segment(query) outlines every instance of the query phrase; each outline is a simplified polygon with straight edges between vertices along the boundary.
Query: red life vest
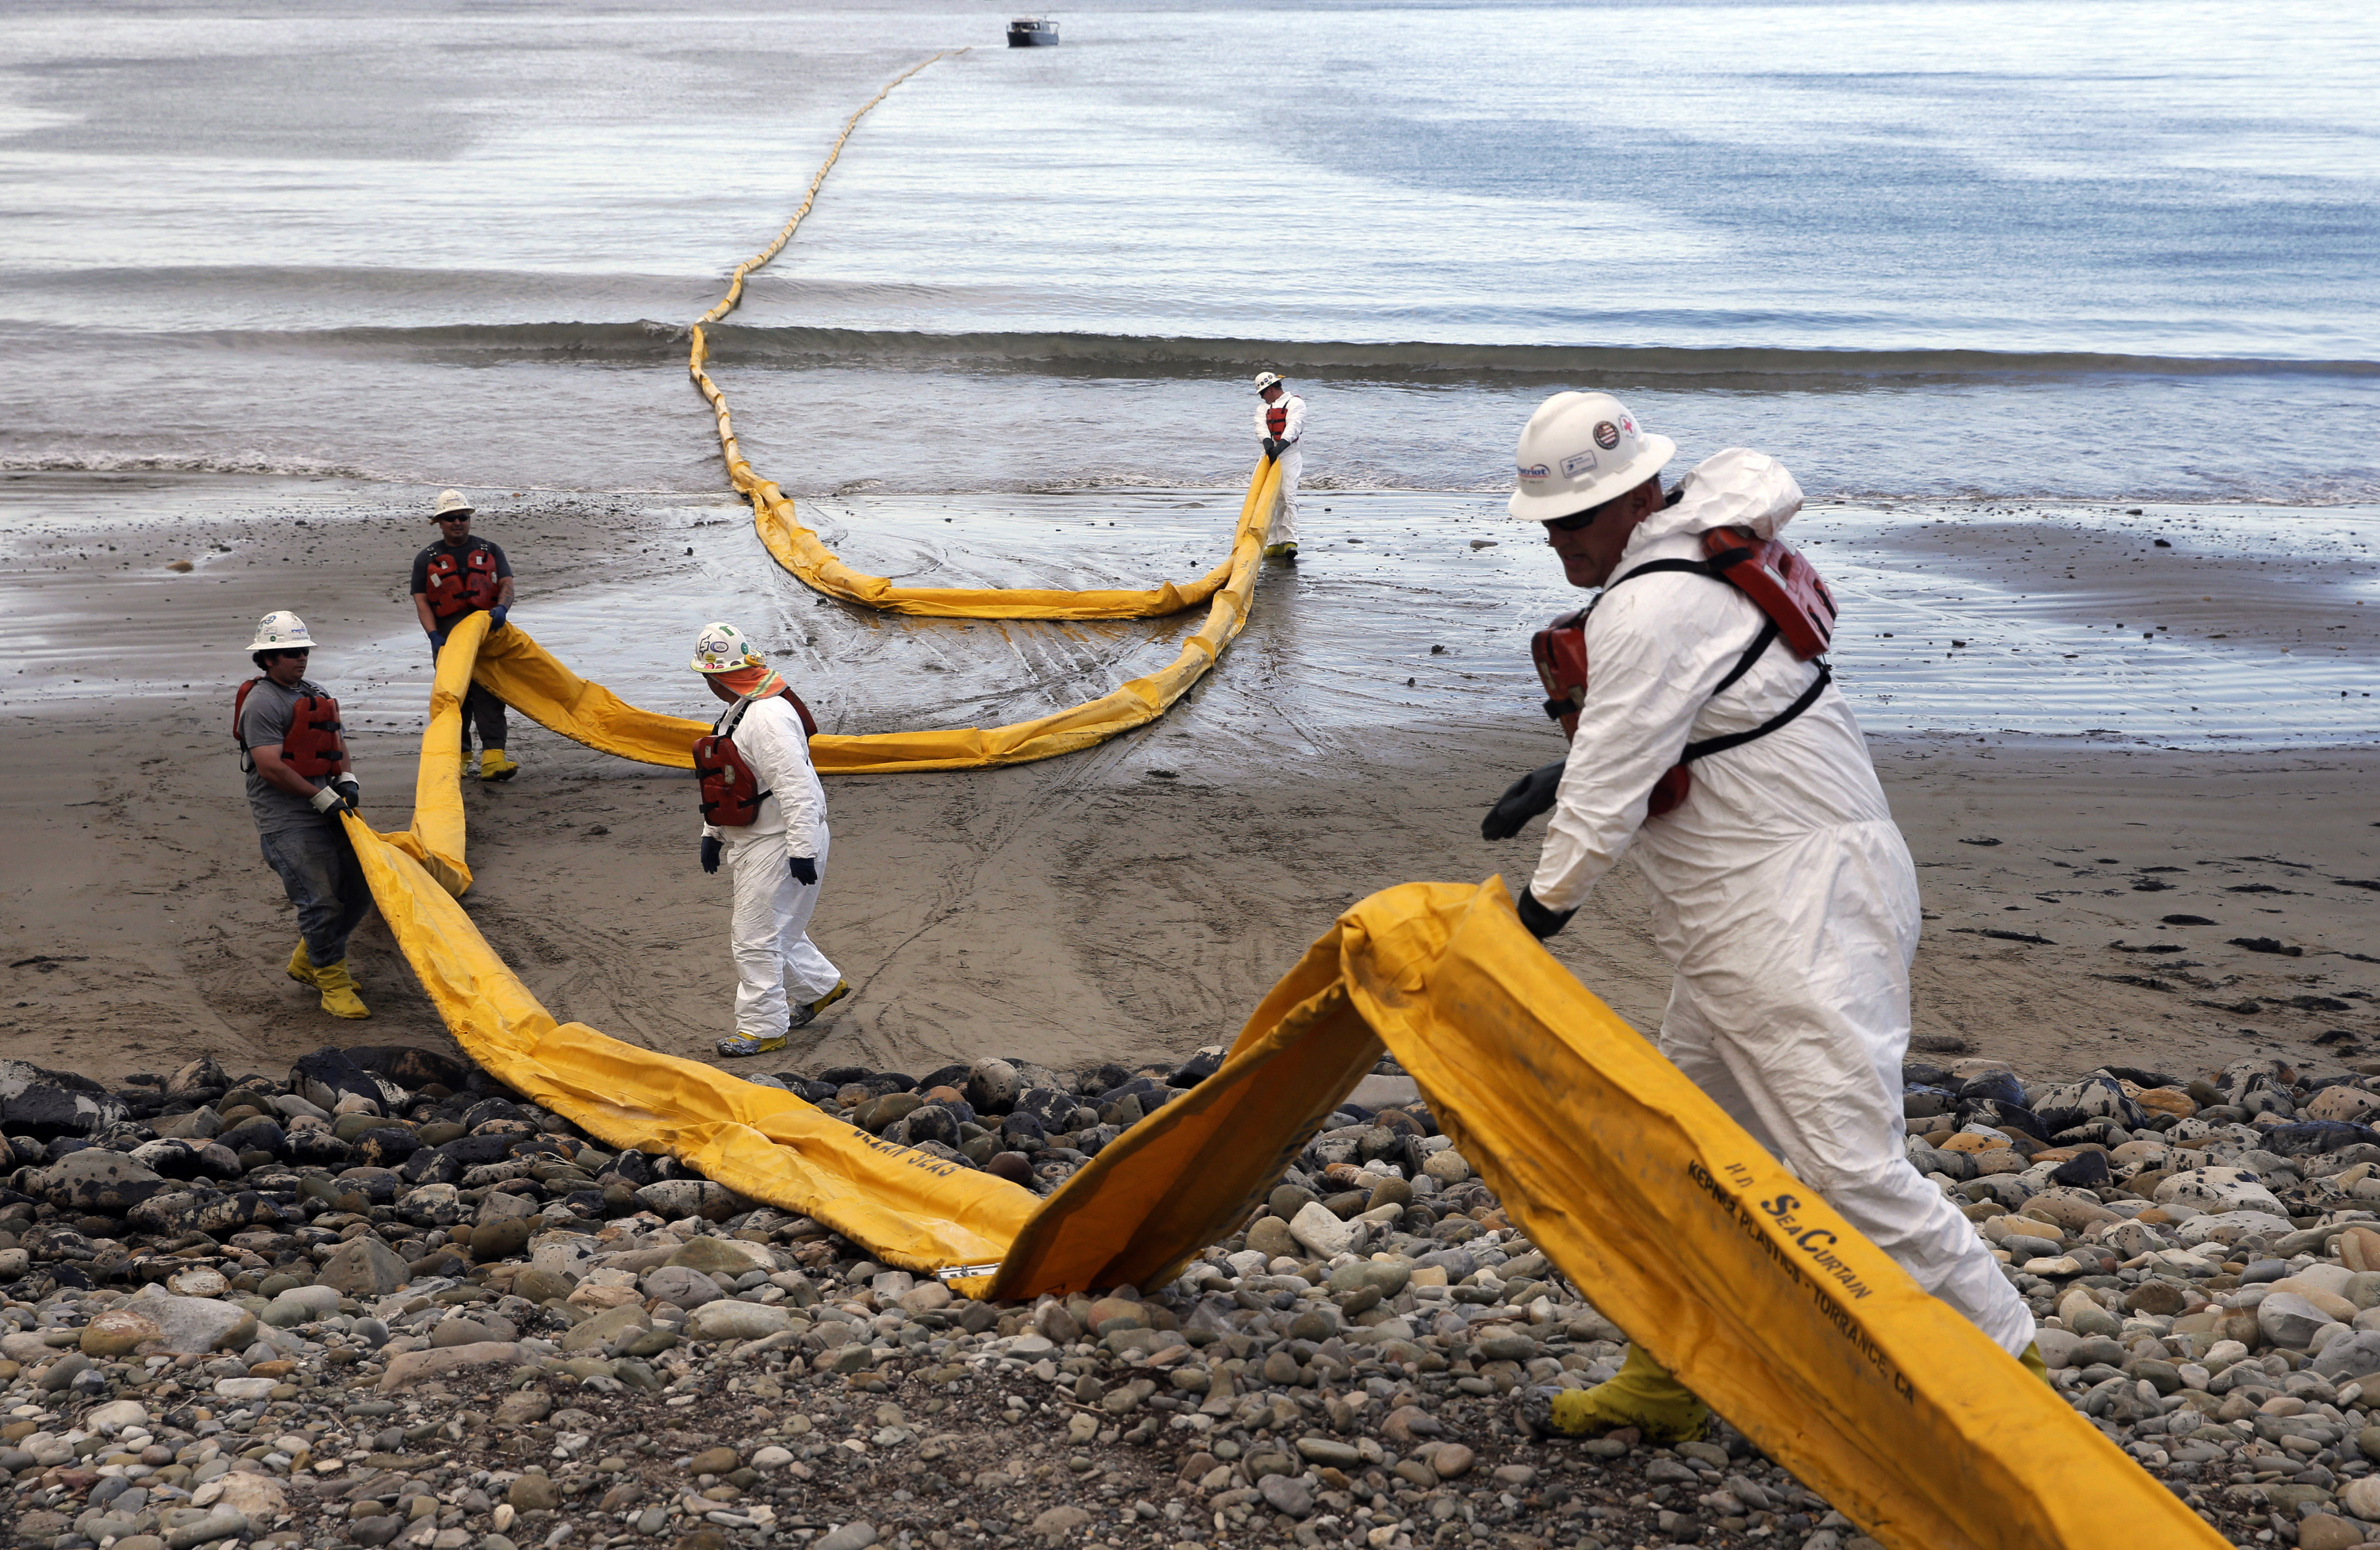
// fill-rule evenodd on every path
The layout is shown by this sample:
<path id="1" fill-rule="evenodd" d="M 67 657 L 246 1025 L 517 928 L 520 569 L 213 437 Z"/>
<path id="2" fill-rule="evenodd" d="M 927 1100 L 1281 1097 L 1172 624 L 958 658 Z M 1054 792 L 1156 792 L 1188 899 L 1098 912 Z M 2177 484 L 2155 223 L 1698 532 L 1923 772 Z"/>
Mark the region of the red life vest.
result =
<path id="1" fill-rule="evenodd" d="M 326 696 L 298 696 L 293 702 L 290 724 L 280 751 L 284 764 L 304 778 L 319 781 L 329 774 L 346 756 L 336 698 Z M 244 773 L 254 767 L 239 730 L 246 701 L 255 685 L 266 680 L 259 677 L 241 684 L 235 699 L 233 733 Z"/>
<path id="2" fill-rule="evenodd" d="M 500 589 L 493 552 L 476 543 L 458 557 L 443 544 L 437 546 L 426 567 L 425 599 L 433 616 L 441 621 L 455 618 L 473 610 L 487 610 L 494 607 Z"/>
<path id="3" fill-rule="evenodd" d="M 1828 649 L 1838 612 L 1829 591 L 1811 563 L 1782 543 L 1730 528 L 1715 528 L 1702 534 L 1708 561 L 1655 560 L 1607 584 L 1606 590 L 1641 575 L 1681 571 L 1727 581 L 1747 595 L 1766 617 L 1760 634 L 1712 692 L 1723 692 L 1747 672 L 1779 638 L 1803 661 L 1817 658 Z M 1589 681 L 1583 629 L 1591 608 L 1560 616 L 1532 638 L 1532 656 L 1548 696 L 1543 705 L 1548 716 L 1560 721 L 1567 738 L 1574 737 Z M 1663 773 L 1651 793 L 1647 816 L 1660 817 L 1681 805 L 1691 791 L 1691 762 L 1763 737 L 1795 720 L 1812 706 L 1831 678 L 1831 667 L 1821 661 L 1818 678 L 1785 710 L 1755 729 L 1688 744 L 1678 764 Z"/>
<path id="4" fill-rule="evenodd" d="M 1266 424 L 1270 436 L 1275 439 L 1281 438 L 1285 432 L 1288 416 L 1287 402 L 1288 395 L 1284 393 L 1281 397 L 1270 403 L 1266 411 Z"/>
<path id="5" fill-rule="evenodd" d="M 747 827 L 757 821 L 762 803 L 771 793 L 759 788 L 756 775 L 735 745 L 733 728 L 754 700 L 747 696 L 730 708 L 710 733 L 697 739 L 693 747 L 695 769 L 699 780 L 699 805 L 704 823 L 718 827 Z M 816 735 L 816 722 L 807 705 L 788 687 L 778 694 L 793 706 L 808 737 Z"/>
<path id="6" fill-rule="evenodd" d="M 1724 527 L 1707 530 L 1703 536 L 1706 552 L 1716 572 L 1748 596 L 1778 627 L 1785 643 L 1803 661 L 1815 659 L 1828 648 L 1839 611 L 1829 590 L 1810 562 L 1778 540 L 1756 539 L 1747 532 Z"/>

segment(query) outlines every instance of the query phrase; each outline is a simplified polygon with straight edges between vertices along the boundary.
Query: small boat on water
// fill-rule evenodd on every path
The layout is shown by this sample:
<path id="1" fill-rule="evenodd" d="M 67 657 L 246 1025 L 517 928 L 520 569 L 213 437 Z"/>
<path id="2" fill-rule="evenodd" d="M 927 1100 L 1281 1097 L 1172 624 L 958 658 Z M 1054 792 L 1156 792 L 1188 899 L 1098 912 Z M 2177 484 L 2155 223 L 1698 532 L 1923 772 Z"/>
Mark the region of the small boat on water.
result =
<path id="1" fill-rule="evenodd" d="M 1060 42 L 1059 23 L 1055 20 L 1046 18 L 1017 18 L 1008 24 L 1007 40 L 1009 47 L 1056 46 Z"/>

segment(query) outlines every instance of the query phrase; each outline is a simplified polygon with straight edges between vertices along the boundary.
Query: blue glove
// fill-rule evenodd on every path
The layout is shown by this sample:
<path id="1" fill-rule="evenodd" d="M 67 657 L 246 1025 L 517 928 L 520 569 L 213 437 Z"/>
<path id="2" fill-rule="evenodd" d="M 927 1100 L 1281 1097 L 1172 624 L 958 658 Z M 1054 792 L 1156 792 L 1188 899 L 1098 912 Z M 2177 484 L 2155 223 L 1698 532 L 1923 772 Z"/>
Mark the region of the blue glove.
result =
<path id="1" fill-rule="evenodd" d="M 717 838 L 705 836 L 700 842 L 700 861 L 703 871 L 707 874 L 715 874 L 719 867 L 722 853 L 722 843 Z"/>
<path id="2" fill-rule="evenodd" d="M 447 632 L 443 630 L 431 630 L 426 633 L 433 651 L 433 655 L 442 650 L 447 637 Z"/>
<path id="3" fill-rule="evenodd" d="M 490 622 L 488 627 L 491 634 L 505 626 L 508 610 L 508 605 L 499 604 L 488 611 Z"/>
<path id="4" fill-rule="evenodd" d="M 808 857 L 795 857 L 789 859 L 789 867 L 792 877 L 802 885 L 815 886 L 818 882 L 818 875 L 814 859 Z"/>

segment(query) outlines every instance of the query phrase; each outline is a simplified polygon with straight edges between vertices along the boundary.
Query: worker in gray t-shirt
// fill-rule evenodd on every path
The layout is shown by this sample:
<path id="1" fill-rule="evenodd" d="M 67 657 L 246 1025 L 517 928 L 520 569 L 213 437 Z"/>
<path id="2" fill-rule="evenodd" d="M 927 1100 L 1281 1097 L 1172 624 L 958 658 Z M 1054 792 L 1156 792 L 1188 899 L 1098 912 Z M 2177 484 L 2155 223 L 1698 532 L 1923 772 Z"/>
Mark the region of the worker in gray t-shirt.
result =
<path id="1" fill-rule="evenodd" d="M 243 684 L 235 704 L 235 735 L 240 750 L 249 801 L 264 858 L 281 878 L 299 918 L 301 939 L 287 965 L 288 976 L 320 991 L 322 1010 L 346 1019 L 369 1017 L 346 963 L 348 938 L 369 907 L 371 895 L 339 815 L 359 810 L 360 791 L 346 757 L 336 701 L 305 675 L 312 643 L 306 625 L 295 613 L 284 611 L 265 615 L 249 645 L 251 658 L 262 675 Z"/>

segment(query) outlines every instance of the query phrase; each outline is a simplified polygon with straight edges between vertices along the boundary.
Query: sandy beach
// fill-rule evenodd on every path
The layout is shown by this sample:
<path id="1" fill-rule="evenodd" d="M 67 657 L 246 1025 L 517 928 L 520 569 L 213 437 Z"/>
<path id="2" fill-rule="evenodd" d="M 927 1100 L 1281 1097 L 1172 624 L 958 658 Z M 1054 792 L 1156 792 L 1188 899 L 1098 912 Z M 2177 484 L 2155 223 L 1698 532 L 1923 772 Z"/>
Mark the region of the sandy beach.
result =
<path id="1" fill-rule="evenodd" d="M 1458 614 L 1470 616 L 1461 570 L 1484 551 L 1318 556 L 1261 594 L 1257 624 L 1184 707 L 1099 749 L 1034 767 L 831 781 L 834 862 L 816 930 L 856 988 L 815 1042 L 767 1065 L 926 1069 L 990 1051 L 1060 1064 L 1177 1056 L 1236 1033 L 1240 1021 L 1334 914 L 1355 898 L 1404 880 L 1512 877 L 1534 865 L 1536 829 L 1507 846 L 1476 837 L 1480 808 L 1517 772 L 1556 756 L 1559 741 L 1530 709 L 1524 648 L 1527 600 L 1494 594 L 1493 629 L 1434 655 Z M 274 1072 L 326 1041 L 441 1040 L 443 1031 L 376 922 L 357 939 L 371 1022 L 336 1024 L 278 972 L 294 933 L 258 854 L 223 727 L 242 669 L 231 637 L 260 612 L 296 600 L 326 642 L 316 673 L 346 696 L 375 820 L 401 828 L 408 812 L 426 672 L 399 598 L 403 563 L 423 539 L 388 501 L 255 480 L 10 480 L 1 536 L 17 681 L 6 686 L 0 1052 L 114 1077 L 211 1053 L 234 1071 Z M 2002 1058 L 2031 1071 L 2084 1072 L 2105 1061 L 2195 1072 L 2242 1054 L 2329 1066 L 2380 1039 L 2380 754 L 2318 746 L 2217 751 L 2112 734 L 1870 730 L 1885 785 L 1920 866 L 1927 914 L 1915 999 L 1919 1051 Z M 1030 714 L 1167 646 L 1172 624 L 999 631 L 1003 644 L 821 606 L 759 559 L 735 510 L 585 498 L 521 508 L 516 559 L 535 572 L 523 625 L 642 703 L 684 691 L 667 655 L 735 574 L 773 635 L 806 631 L 789 663 L 835 731 L 949 723 Z M 557 1015 L 669 1054 L 702 1057 L 727 1028 L 725 889 L 697 867 L 688 778 L 601 757 L 515 719 L 526 774 L 504 788 L 467 783 L 478 926 Z M 2318 589 L 2318 556 L 2296 568 L 2188 557 L 2192 591 L 2229 595 L 2171 611 L 2171 630 L 2313 633 L 2360 605 Z M 1554 949 L 1587 986 L 1648 1033 L 1657 1025 L 1669 977 L 1645 929 L 1641 889 L 1627 866 Z M 1919 565 L 2014 560 L 1995 521 L 1907 524 Z M 2099 539 L 2051 571 L 2081 565 L 2070 594 L 2034 605 L 2081 619 L 2117 610 L 2131 554 L 2083 563 Z M 1076 555 L 1075 575 L 1200 554 L 1200 533 L 1157 528 Z M 1414 497 L 1337 497 L 1378 543 Z M 666 599 L 625 612 L 617 582 L 631 560 Z M 1021 564 L 1014 534 L 972 558 L 978 571 Z M 1378 588 L 1413 582 L 1410 607 L 1378 612 Z M 1943 671 L 1987 676 L 1990 642 Z M 86 653 L 67 615 L 107 622 Z M 2293 587 L 2303 598 L 2285 626 L 2268 605 Z M 2355 638 L 2334 670 L 2352 678 L 2369 647 Z"/>

